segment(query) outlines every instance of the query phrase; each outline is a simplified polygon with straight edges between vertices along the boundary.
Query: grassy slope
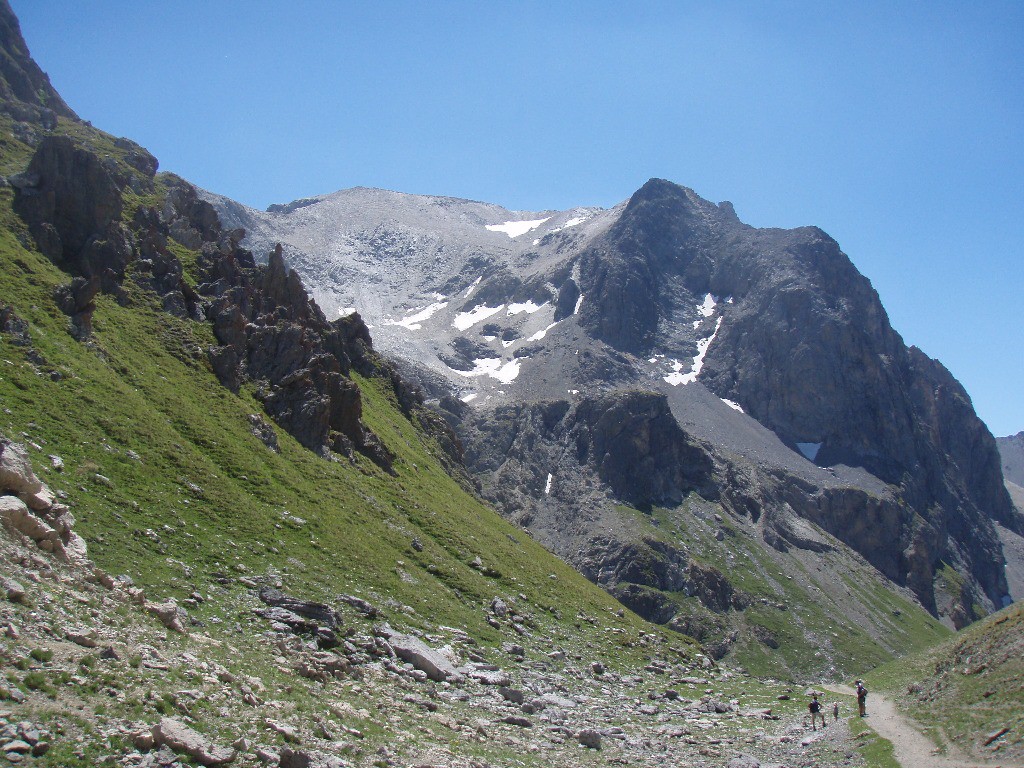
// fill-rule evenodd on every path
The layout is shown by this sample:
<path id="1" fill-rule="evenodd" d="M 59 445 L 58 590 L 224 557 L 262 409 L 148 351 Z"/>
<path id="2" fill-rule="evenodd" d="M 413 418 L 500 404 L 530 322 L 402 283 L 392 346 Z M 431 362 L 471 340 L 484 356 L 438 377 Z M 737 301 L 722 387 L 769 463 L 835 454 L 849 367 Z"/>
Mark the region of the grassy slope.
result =
<path id="1" fill-rule="evenodd" d="M 939 745 L 951 740 L 962 750 L 980 757 L 991 757 L 993 753 L 984 743 L 988 736 L 1004 728 L 1010 729 L 1006 735 L 994 743 L 996 756 L 1019 761 L 1024 757 L 1024 604 L 1015 604 L 972 625 L 935 647 L 881 667 L 867 677 L 869 683 L 894 695 L 899 706 L 918 721 Z"/>
<path id="2" fill-rule="evenodd" d="M 694 616 L 695 623 L 720 627 L 719 635 L 738 629 L 744 630 L 726 658 L 729 662 L 741 665 L 756 676 L 784 679 L 843 678 L 860 675 L 898 655 L 930 646 L 949 635 L 949 631 L 915 603 L 893 589 L 891 584 L 862 560 L 846 554 L 837 541 L 835 550 L 820 554 L 793 550 L 785 554 L 765 546 L 756 528 L 747 521 L 736 520 L 718 506 L 693 496 L 678 510 L 655 509 L 652 514 L 632 513 L 636 535 L 654 538 L 686 550 L 694 560 L 718 568 L 736 588 L 753 598 L 747 609 L 716 615 L 682 593 L 671 594 L 682 614 Z M 755 639 L 753 631 L 773 637 L 779 646 L 775 649 Z M 724 541 L 717 541 L 715 533 L 720 527 L 725 533 Z M 722 523 L 711 523 L 717 513 Z"/>

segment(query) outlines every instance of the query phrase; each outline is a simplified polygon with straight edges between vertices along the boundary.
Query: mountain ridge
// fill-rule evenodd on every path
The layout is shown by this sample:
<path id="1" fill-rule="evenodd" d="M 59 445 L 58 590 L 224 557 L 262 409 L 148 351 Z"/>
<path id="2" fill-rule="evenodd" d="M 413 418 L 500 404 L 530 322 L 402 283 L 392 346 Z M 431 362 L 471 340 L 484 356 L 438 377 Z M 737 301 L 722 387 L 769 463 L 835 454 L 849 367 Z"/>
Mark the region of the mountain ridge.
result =
<path id="1" fill-rule="evenodd" d="M 729 203 L 714 205 L 689 189 L 654 178 L 619 206 L 598 211 L 567 229 L 561 226 L 571 212 L 514 212 L 534 228 L 503 240 L 488 239 L 475 218 L 471 245 L 444 240 L 459 233 L 435 222 L 436 241 L 422 249 L 381 216 L 373 225 L 440 271 L 424 282 L 411 273 L 406 293 L 379 291 L 362 304 L 350 293 L 334 305 L 352 302 L 368 320 L 376 342 L 429 393 L 468 446 L 474 438 L 473 422 L 504 403 L 573 400 L 637 385 L 665 393 L 674 414 L 689 414 L 699 400 L 705 413 L 715 404 L 682 393 L 708 387 L 723 404 L 719 414 L 697 419 L 708 425 L 727 420 L 728 408 L 754 418 L 791 451 L 813 450 L 812 463 L 878 492 L 878 484 L 901 488 L 878 514 L 898 520 L 900 533 L 884 544 L 846 514 L 834 519 L 815 511 L 822 501 L 796 505 L 870 558 L 891 578 L 911 585 L 924 604 L 962 624 L 980 599 L 991 608 L 1000 604 L 1006 589 L 999 567 L 999 545 L 989 516 L 1012 527 L 1021 526 L 994 467 L 995 443 L 973 413 L 968 396 L 940 364 L 901 342 L 871 286 L 829 236 L 814 226 L 790 230 L 754 228 L 742 223 Z M 238 221 L 254 243 L 281 238 L 285 254 L 320 298 L 341 287 L 331 277 L 344 269 L 363 287 L 388 272 L 374 273 L 389 251 L 365 240 L 348 249 L 303 252 L 300 220 L 274 230 L 274 223 L 258 217 Z M 960 563 L 978 579 L 972 596 L 935 598 L 933 579 L 943 558 Z M 393 218 L 427 198 L 391 192 Z M 787 327 L 794 341 L 772 353 L 782 367 L 765 366 L 765 351 L 776 348 Z M 922 527 L 911 524 L 919 513 L 926 519 L 933 499 L 946 511 Z M 436 258 L 469 247 L 476 260 Z M 335 216 L 330 223 L 338 233 L 358 228 Z M 792 465 L 775 446 L 770 464 Z M 317 202 L 302 209 L 305 222 L 312 220 Z M 970 435 L 940 445 L 946 433 Z M 512 217 L 512 212 L 491 208 L 494 218 Z M 732 474 L 718 457 L 718 476 Z M 799 330 L 820 327 L 819 337 Z M 703 440 L 719 430 L 707 425 Z M 490 475 L 476 473 L 486 488 Z M 496 486 L 494 499 L 508 496 Z"/>

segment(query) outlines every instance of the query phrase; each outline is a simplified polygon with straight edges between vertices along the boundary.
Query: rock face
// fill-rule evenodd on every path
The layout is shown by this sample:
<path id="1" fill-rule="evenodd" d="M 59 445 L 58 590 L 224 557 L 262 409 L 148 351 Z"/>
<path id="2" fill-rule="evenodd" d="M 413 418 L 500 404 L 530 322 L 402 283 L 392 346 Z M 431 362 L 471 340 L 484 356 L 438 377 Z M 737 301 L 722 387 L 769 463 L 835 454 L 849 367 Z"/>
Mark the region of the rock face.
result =
<path id="1" fill-rule="evenodd" d="M 78 121 L 76 115 L 53 88 L 48 77 L 32 59 L 21 32 L 19 22 L 7 0 L 0 0 L 0 49 L 6 54 L 0 57 L 0 111 L 10 115 L 19 121 L 38 124 L 43 127 L 52 127 L 56 125 L 58 116 Z"/>
<path id="2" fill-rule="evenodd" d="M 518 212 L 466 201 L 356 189 L 259 212 L 207 194 L 227 222 L 247 228 L 249 244 L 281 240 L 284 259 L 299 271 L 328 315 L 355 306 L 374 328 L 375 339 L 426 390 L 462 442 L 466 463 L 486 498 L 600 583 L 619 583 L 600 574 L 646 572 L 637 585 L 682 584 L 673 569 L 686 568 L 687 558 L 654 551 L 643 535 L 625 534 L 615 506 L 675 508 L 691 493 L 751 522 L 774 550 L 821 552 L 846 543 L 898 584 L 909 586 L 928 609 L 966 621 L 976 603 L 990 610 L 1007 592 L 993 520 L 1019 532 L 1024 526 L 1003 488 L 994 439 L 975 415 L 968 396 L 940 363 L 905 345 L 891 326 L 874 290 L 832 239 L 818 228 L 757 229 L 742 223 L 729 203 L 712 204 L 685 188 L 655 178 L 611 211 Z M 936 594 L 934 572 L 943 561 L 969 577 L 964 596 Z M 629 567 L 609 552 L 659 565 Z M 628 588 L 633 604 L 646 604 L 649 594 Z"/>
<path id="3" fill-rule="evenodd" d="M 1015 435 L 997 438 L 996 442 L 999 451 L 1004 479 L 1024 488 L 1024 431 Z"/>

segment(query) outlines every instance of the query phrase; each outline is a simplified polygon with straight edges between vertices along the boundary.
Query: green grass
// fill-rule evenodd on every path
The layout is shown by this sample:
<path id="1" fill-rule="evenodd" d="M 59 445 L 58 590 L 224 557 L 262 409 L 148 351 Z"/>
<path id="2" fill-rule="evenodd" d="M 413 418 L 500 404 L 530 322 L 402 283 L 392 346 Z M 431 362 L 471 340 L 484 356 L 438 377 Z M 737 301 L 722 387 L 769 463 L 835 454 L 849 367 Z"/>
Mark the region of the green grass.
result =
<path id="1" fill-rule="evenodd" d="M 901 654 L 929 646 L 947 636 L 950 632 L 919 606 L 898 594 L 878 573 L 839 551 L 784 555 L 764 546 L 755 527 L 734 518 L 720 506 L 692 495 L 677 509 L 654 508 L 648 513 L 616 507 L 638 540 L 652 539 L 680 548 L 695 562 L 716 568 L 749 602 L 748 608 L 714 613 L 683 593 L 666 593 L 688 619 L 688 625 L 705 628 L 707 643 L 736 630 L 739 634 L 725 659 L 757 676 L 808 680 L 859 675 Z M 851 611 L 851 604 L 862 607 L 863 619 Z M 714 536 L 719 528 L 726 538 L 722 543 Z M 777 647 L 772 647 L 762 640 L 771 639 Z"/>
<path id="2" fill-rule="evenodd" d="M 848 720 L 851 732 L 857 740 L 857 751 L 863 757 L 867 768 L 902 768 L 895 757 L 892 743 L 881 737 L 874 731 L 859 717 L 853 717 Z"/>

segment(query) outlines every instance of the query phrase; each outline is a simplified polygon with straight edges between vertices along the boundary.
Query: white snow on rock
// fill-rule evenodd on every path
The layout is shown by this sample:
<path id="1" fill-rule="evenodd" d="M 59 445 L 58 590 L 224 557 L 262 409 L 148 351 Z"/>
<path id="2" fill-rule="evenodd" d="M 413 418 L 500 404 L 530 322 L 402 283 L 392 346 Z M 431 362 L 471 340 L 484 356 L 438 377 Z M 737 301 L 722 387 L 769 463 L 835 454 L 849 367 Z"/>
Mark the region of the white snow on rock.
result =
<path id="1" fill-rule="evenodd" d="M 354 307 L 344 307 L 339 309 L 338 313 L 340 317 L 346 317 L 351 315 L 357 312 L 357 309 Z"/>
<path id="2" fill-rule="evenodd" d="M 474 361 L 474 368 L 470 371 L 454 371 L 460 375 L 466 377 L 488 376 L 506 384 L 510 383 L 519 376 L 521 359 L 516 359 L 503 363 L 502 358 L 481 358 Z"/>
<path id="3" fill-rule="evenodd" d="M 473 292 L 482 280 L 482 276 L 480 276 L 468 287 L 463 296 L 463 298 L 468 298 Z"/>
<path id="4" fill-rule="evenodd" d="M 712 294 L 708 293 L 705 297 L 702 304 L 698 306 L 698 310 L 703 317 L 709 317 L 713 315 L 717 303 Z"/>
<path id="5" fill-rule="evenodd" d="M 419 311 L 400 320 L 391 320 L 385 321 L 385 325 L 396 325 L 404 327 L 410 330 L 420 330 L 422 327 L 422 322 L 428 319 L 449 304 L 446 300 L 440 302 L 436 302 Z"/>
<path id="6" fill-rule="evenodd" d="M 741 413 L 745 413 L 741 405 L 733 401 L 726 398 L 720 398 L 725 404 L 737 411 Z"/>
<path id="7" fill-rule="evenodd" d="M 583 223 L 588 220 L 591 216 L 576 216 L 567 220 L 561 225 L 550 230 L 551 235 L 552 234 L 556 233 L 568 228 L 576 226 Z"/>
<path id="8" fill-rule="evenodd" d="M 579 314 L 582 304 L 584 297 L 582 293 L 581 293 L 576 302 L 573 313 L 574 315 Z"/>
<path id="9" fill-rule="evenodd" d="M 501 311 L 506 306 L 503 304 L 496 307 L 488 307 L 485 305 L 478 305 L 468 312 L 458 313 L 453 321 L 453 326 L 462 331 L 464 331 L 481 321 Z"/>
<path id="10" fill-rule="evenodd" d="M 705 356 L 721 325 L 723 319 L 719 317 L 716 322 L 714 332 L 708 337 L 697 341 L 698 354 L 694 357 L 690 373 L 681 373 L 682 365 L 677 361 L 672 360 L 673 372 L 662 378 L 668 383 L 673 386 L 692 383 L 696 380 L 703 366 Z"/>
<path id="11" fill-rule="evenodd" d="M 810 461 L 814 461 L 823 443 L 798 442 L 796 444 L 801 453 Z"/>
<path id="12" fill-rule="evenodd" d="M 507 315 L 511 316 L 522 313 L 532 314 L 540 309 L 548 303 L 545 302 L 539 306 L 530 300 L 523 303 L 509 303 L 507 310 Z"/>
<path id="13" fill-rule="evenodd" d="M 506 340 L 502 339 L 500 343 L 501 343 L 502 347 L 507 349 L 508 347 L 512 346 L 515 342 L 515 340 Z"/>
<path id="14" fill-rule="evenodd" d="M 551 489 L 553 477 L 551 473 L 548 473 L 545 488 L 545 492 L 544 490 L 545 495 L 549 495 Z"/>
<path id="15" fill-rule="evenodd" d="M 461 402 L 468 403 L 475 399 L 478 395 L 478 393 L 473 392 L 465 395 L 460 398 Z"/>
<path id="16" fill-rule="evenodd" d="M 527 221 L 508 221 L 501 224 L 485 225 L 487 230 L 497 232 L 503 232 L 511 239 L 513 239 L 535 229 L 547 221 L 551 217 L 546 217 L 542 219 Z"/>
<path id="17" fill-rule="evenodd" d="M 543 339 L 549 331 L 557 325 L 557 323 L 552 323 L 548 325 L 548 326 L 541 330 L 536 332 L 529 337 L 527 341 L 537 341 Z"/>

